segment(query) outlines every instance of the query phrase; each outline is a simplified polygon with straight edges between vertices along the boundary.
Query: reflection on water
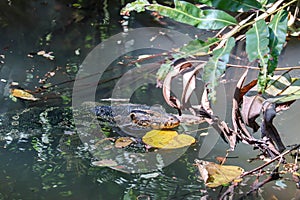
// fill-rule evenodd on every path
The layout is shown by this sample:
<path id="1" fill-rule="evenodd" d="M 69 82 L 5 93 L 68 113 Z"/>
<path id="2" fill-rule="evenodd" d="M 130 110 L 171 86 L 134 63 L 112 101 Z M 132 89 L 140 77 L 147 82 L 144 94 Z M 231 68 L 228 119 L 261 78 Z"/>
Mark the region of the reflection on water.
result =
<path id="1" fill-rule="evenodd" d="M 79 66 L 89 51 L 104 39 L 123 30 L 120 24 L 119 10 L 121 6 L 119 1 L 112 1 L 106 6 L 107 1 L 84 1 L 82 8 L 72 6 L 73 1 L 1 1 L 0 6 L 0 22 L 1 30 L 0 51 L 2 64 L 0 66 L 0 105 L 0 138 L 1 142 L 0 155 L 0 199 L 121 199 L 125 196 L 155 199 L 197 199 L 208 194 L 216 198 L 220 190 L 206 192 L 202 181 L 198 181 L 196 168 L 192 164 L 201 146 L 199 143 L 189 148 L 187 152 L 172 164 L 162 170 L 148 174 L 127 174 L 108 168 L 103 168 L 91 166 L 93 159 L 75 132 L 72 122 L 72 112 L 69 108 L 73 81 Z M 288 145 L 299 141 L 297 133 L 297 114 L 291 110 L 280 115 L 276 119 L 277 127 L 283 135 L 283 139 Z M 8 86 L 12 81 L 19 82 L 20 87 L 33 91 L 41 98 L 41 102 L 26 102 L 20 101 L 14 102 L 9 96 L 9 90 Z M 291 199 L 295 194 L 295 187 L 293 181 L 283 180 L 288 189 L 283 189 L 271 183 L 262 189 L 262 196 L 267 198 L 273 195 L 278 198 L 284 193 L 285 199 Z M 239 159 L 230 159 L 228 164 L 234 164 L 239 165 L 247 170 L 259 164 L 248 165 L 245 160 L 256 155 L 251 147 L 240 144 L 232 154 Z M 149 94 L 153 100 L 152 104 L 163 103 L 156 97 L 161 95 L 160 91 L 151 86 L 143 86 L 131 99 L 137 102 L 149 101 Z M 161 26 L 153 23 L 149 15 L 144 14 L 133 17 L 130 22 L 133 27 L 154 26 Z M 213 162 L 216 155 L 224 156 L 227 145 L 220 140 L 211 153 L 204 158 Z M 48 60 L 35 54 L 39 50 L 53 51 L 54 61 Z M 39 83 L 46 73 L 52 70 L 57 74 L 44 83 Z M 99 87 L 97 97 L 106 98 L 108 89 Z M 48 83 L 54 85 L 58 83 L 58 87 L 50 87 L 41 91 L 36 89 Z M 195 29 L 187 29 L 177 25 L 181 32 L 191 31 L 192 35 L 196 33 Z M 113 71 L 103 78 L 115 77 L 117 73 Z M 247 191 L 249 187 L 245 186 L 239 191 Z M 292 107 L 296 110 L 299 106 L 299 102 Z M 203 139 L 199 136 L 200 144 Z M 285 131 L 289 126 L 289 133 Z M 170 25 L 175 29 L 175 24 Z M 61 68 L 56 71 L 57 66 Z M 33 58 L 27 55 L 32 54 Z"/>

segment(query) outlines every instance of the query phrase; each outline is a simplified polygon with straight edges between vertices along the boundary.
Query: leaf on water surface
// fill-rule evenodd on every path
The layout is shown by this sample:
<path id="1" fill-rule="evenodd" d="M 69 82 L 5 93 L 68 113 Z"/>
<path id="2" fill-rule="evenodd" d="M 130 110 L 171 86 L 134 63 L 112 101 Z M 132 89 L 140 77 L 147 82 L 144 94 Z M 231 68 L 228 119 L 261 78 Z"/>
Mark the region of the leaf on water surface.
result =
<path id="1" fill-rule="evenodd" d="M 261 8 L 261 4 L 255 0 L 240 0 L 236 1 L 220 0 L 198 0 L 197 2 L 206 4 L 206 5 L 220 9 L 235 12 L 245 12 L 252 9 L 256 10 Z"/>
<path id="2" fill-rule="evenodd" d="M 222 165 L 217 164 L 215 163 L 202 160 L 198 160 L 196 159 L 195 161 L 201 176 L 204 181 L 206 186 L 212 188 L 217 187 L 223 185 L 227 185 L 231 182 L 238 178 L 244 171 L 244 169 L 238 166 Z"/>
<path id="3" fill-rule="evenodd" d="M 128 146 L 132 143 L 134 142 L 131 138 L 127 137 L 122 137 L 118 138 L 115 142 L 115 147 L 118 148 L 123 148 Z"/>
<path id="4" fill-rule="evenodd" d="M 34 97 L 32 94 L 25 90 L 19 89 L 11 89 L 11 95 L 14 97 L 19 98 L 24 100 L 35 101 L 39 100 L 39 98 Z"/>
<path id="5" fill-rule="evenodd" d="M 100 167 L 113 167 L 118 166 L 118 163 L 116 161 L 109 159 L 102 159 L 104 160 L 96 161 L 92 162 L 92 165 Z"/>
<path id="6" fill-rule="evenodd" d="M 195 139 L 194 138 L 190 136 L 185 134 L 181 134 L 179 135 L 176 131 L 164 130 L 152 130 L 148 132 L 147 132 L 145 136 L 144 135 L 142 139 L 145 144 L 146 144 L 156 148 L 163 148 L 172 149 L 179 148 L 191 145 L 191 144 L 195 143 Z"/>

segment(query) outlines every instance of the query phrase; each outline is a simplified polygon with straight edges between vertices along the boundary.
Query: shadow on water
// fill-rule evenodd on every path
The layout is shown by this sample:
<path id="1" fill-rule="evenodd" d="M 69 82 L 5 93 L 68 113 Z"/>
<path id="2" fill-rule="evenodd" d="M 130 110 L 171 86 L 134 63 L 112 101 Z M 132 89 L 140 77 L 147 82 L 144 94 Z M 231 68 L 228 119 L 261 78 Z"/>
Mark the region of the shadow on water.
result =
<path id="1" fill-rule="evenodd" d="M 203 184 L 197 177 L 197 170 L 193 164 L 194 160 L 198 155 L 202 138 L 198 138 L 200 142 L 192 146 L 176 161 L 162 170 L 148 174 L 127 174 L 108 168 L 95 167 L 90 164 L 93 159 L 80 139 L 76 134 L 72 121 L 71 98 L 73 82 L 80 65 L 89 52 L 104 39 L 122 31 L 119 13 L 122 4 L 118 1 L 88 1 L 84 1 L 79 8 L 70 0 L 56 1 L 37 1 L 1 1 L 0 6 L 0 48 L 1 61 L 0 70 L 0 128 L 1 147 L 0 152 L 0 199 L 122 199 L 128 195 L 145 199 L 198 199 L 208 194 Z M 131 68 L 120 66 L 116 71 L 115 67 L 121 60 L 117 60 L 108 69 L 97 89 L 97 99 L 110 97 L 112 88 L 120 76 Z M 150 105 L 164 103 L 160 90 L 153 85 L 142 85 L 133 95 L 131 101 L 137 103 L 146 103 Z M 32 91 L 41 100 L 37 102 L 15 101 L 10 97 L 9 88 L 11 82 L 19 82 L 18 87 Z M 155 21 L 149 14 L 138 14 L 130 19 L 130 27 L 166 26 Z M 232 159 L 229 164 L 236 164 L 247 169 L 254 167 L 248 165 L 242 166 L 241 160 L 245 163 L 248 158 L 255 155 L 251 148 L 239 145 L 233 154 L 238 155 L 239 159 Z M 283 114 L 278 121 L 282 133 L 287 126 L 297 138 L 297 126 L 291 126 L 280 120 L 287 119 L 289 124 L 297 123 L 297 113 L 292 114 Z M 215 156 L 224 156 L 228 146 L 220 139 L 212 152 L 204 158 L 213 162 Z M 193 35 L 200 33 L 195 29 L 186 28 L 182 25 L 167 21 L 170 28 Z M 42 50 L 53 53 L 56 59 L 50 60 L 36 54 Z M 273 185 L 265 189 L 262 195 L 266 197 L 276 193 L 276 198 L 281 196 L 272 190 Z M 234 84 L 239 77 L 237 72 L 232 72 L 231 80 Z M 285 57 L 281 61 L 283 67 L 290 60 Z M 208 193 L 213 197 L 217 197 L 219 190 Z M 292 143 L 287 135 L 282 138 L 288 143 Z M 289 192 L 291 199 L 295 194 L 291 188 Z M 47 75 L 48 71 L 55 72 L 54 76 Z M 298 108 L 299 104 L 294 104 L 294 108 Z"/>

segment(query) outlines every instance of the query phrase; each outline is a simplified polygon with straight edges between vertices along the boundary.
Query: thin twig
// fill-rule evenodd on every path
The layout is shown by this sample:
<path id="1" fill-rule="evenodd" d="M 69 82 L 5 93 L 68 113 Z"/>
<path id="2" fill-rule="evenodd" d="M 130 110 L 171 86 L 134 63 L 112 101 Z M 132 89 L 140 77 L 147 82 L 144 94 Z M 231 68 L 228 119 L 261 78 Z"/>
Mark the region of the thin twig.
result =
<path id="1" fill-rule="evenodd" d="M 267 162 L 260 166 L 252 170 L 245 172 L 240 176 L 241 178 L 253 173 L 261 169 L 262 169 L 275 161 L 281 158 L 292 151 L 299 148 L 300 146 L 300 144 L 298 144 L 298 145 L 289 150 L 288 150 L 281 154 L 277 156 L 268 162 Z"/>
<path id="2" fill-rule="evenodd" d="M 233 67 L 238 68 L 251 69 L 256 70 L 260 70 L 260 68 L 258 67 L 249 66 L 245 65 L 239 65 L 231 64 L 227 64 L 228 68 Z M 285 71 L 297 69 L 300 69 L 300 66 L 294 66 L 290 67 L 279 67 L 274 70 L 276 71 Z"/>

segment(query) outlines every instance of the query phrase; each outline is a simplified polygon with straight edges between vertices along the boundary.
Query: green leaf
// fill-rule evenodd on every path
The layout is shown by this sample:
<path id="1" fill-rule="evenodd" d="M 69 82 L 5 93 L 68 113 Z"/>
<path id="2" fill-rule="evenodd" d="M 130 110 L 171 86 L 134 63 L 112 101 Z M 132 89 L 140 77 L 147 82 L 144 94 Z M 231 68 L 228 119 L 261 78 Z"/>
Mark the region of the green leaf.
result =
<path id="1" fill-rule="evenodd" d="M 269 46 L 271 50 L 271 53 L 272 59 L 270 59 L 268 69 L 268 73 L 274 73 L 272 72 L 276 69 L 278 62 L 278 58 L 283 48 L 284 42 L 285 44 L 286 38 L 287 27 L 288 17 L 287 19 L 288 14 L 286 11 L 282 10 L 281 11 L 277 13 L 269 24 L 270 32 L 270 41 Z"/>
<path id="2" fill-rule="evenodd" d="M 213 57 L 211 57 L 207 63 L 204 68 L 203 77 L 204 81 L 209 84 L 207 86 L 210 91 L 209 96 L 210 99 L 215 100 L 215 87 L 216 87 L 218 83 L 218 79 L 219 79 L 226 69 L 226 64 L 228 63 L 229 59 L 230 53 L 235 44 L 235 42 L 234 38 L 229 38 L 224 48 L 218 49 L 213 51 Z"/>
<path id="3" fill-rule="evenodd" d="M 163 64 L 162 64 L 157 72 L 157 79 L 160 80 L 164 80 L 167 75 L 172 69 L 172 62 L 168 62 Z"/>
<path id="4" fill-rule="evenodd" d="M 121 10 L 121 14 L 123 14 L 123 15 L 130 12 L 134 11 L 138 12 L 142 12 L 145 11 L 145 7 L 151 4 L 146 0 L 138 0 L 136 1 L 135 1 L 131 3 L 126 4 L 126 6 Z"/>
<path id="5" fill-rule="evenodd" d="M 259 59 L 262 65 L 266 64 L 265 60 L 266 62 L 265 55 L 269 53 L 269 47 L 268 49 L 269 41 L 269 33 L 268 28 L 264 20 L 260 20 L 255 23 L 251 29 L 247 31 L 246 36 L 246 51 L 248 55 L 248 57 L 250 61 L 254 61 L 255 59 Z"/>
<path id="6" fill-rule="evenodd" d="M 247 31 L 246 36 L 246 51 L 248 55 L 248 57 L 250 61 L 254 61 L 255 59 L 259 59 L 260 65 L 260 72 L 258 78 L 258 92 L 264 92 L 264 90 L 267 84 L 268 80 L 268 66 L 269 54 L 268 56 L 269 51 L 270 51 L 268 46 L 269 44 L 269 32 L 268 27 L 264 20 L 260 20 L 255 23 L 251 29 Z"/>
<path id="7" fill-rule="evenodd" d="M 170 18 L 182 23 L 188 24 L 196 27 L 200 29 L 208 29 L 213 30 L 220 29 L 229 25 L 237 25 L 235 18 L 223 11 L 219 10 L 202 10 L 196 6 L 188 2 L 175 0 L 175 8 L 171 8 L 166 6 L 164 6 L 157 4 L 152 4 L 146 7 L 146 9 L 157 12 L 162 15 Z"/>
<path id="8" fill-rule="evenodd" d="M 256 10 L 261 8 L 261 4 L 255 0 L 230 0 L 232 1 L 224 0 L 198 0 L 197 2 L 206 4 L 206 5 L 217 8 L 222 10 L 226 10 L 234 12 L 245 12 L 251 9 L 252 9 Z"/>
<path id="9" fill-rule="evenodd" d="M 180 53 L 183 53 L 184 55 L 184 57 L 186 57 L 190 55 L 196 55 L 198 56 L 205 55 L 208 53 L 209 49 L 210 46 L 220 41 L 216 38 L 209 38 L 207 42 L 201 41 L 203 40 L 196 39 L 191 41 L 185 46 L 184 46 L 180 49 Z"/>

